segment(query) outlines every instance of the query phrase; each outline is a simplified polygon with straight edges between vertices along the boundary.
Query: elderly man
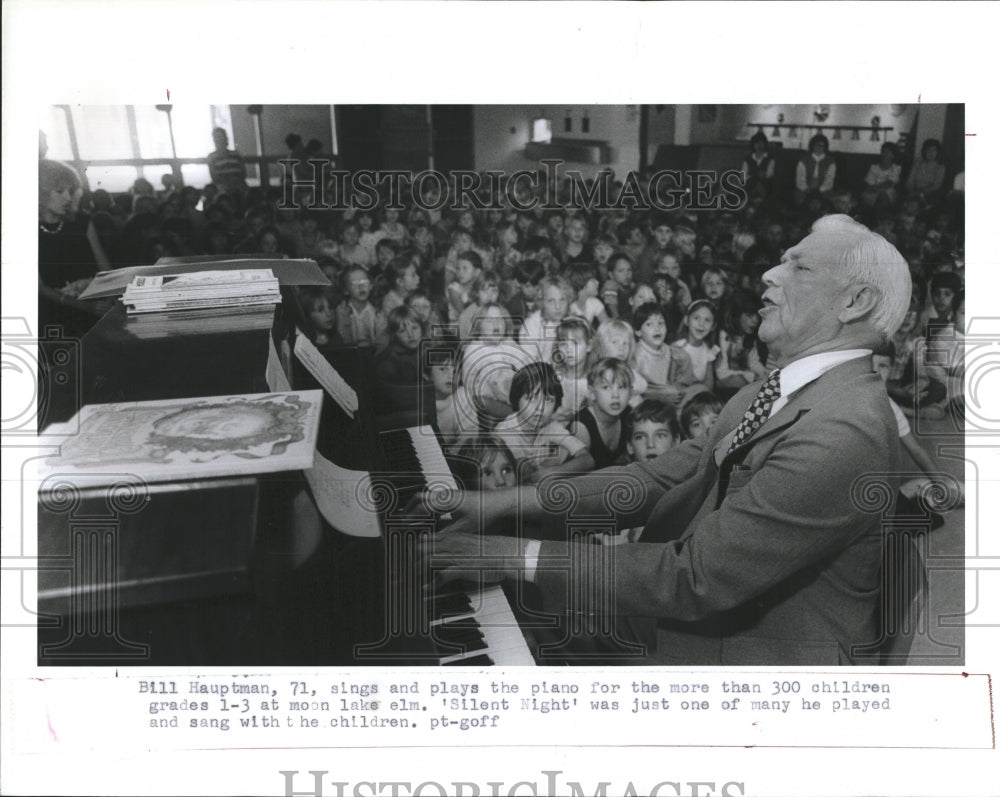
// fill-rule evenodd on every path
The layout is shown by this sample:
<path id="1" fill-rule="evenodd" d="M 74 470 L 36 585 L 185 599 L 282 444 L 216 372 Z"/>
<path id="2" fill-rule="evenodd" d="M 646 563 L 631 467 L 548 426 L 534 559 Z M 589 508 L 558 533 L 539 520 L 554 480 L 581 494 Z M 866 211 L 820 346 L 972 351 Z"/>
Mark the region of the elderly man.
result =
<path id="1" fill-rule="evenodd" d="M 890 479 L 900 465 L 898 432 L 883 384 L 872 368 L 872 348 L 893 334 L 907 311 L 911 288 L 907 264 L 891 244 L 845 216 L 826 216 L 766 274 L 759 334 L 780 365 L 763 383 L 747 386 L 726 405 L 709 435 L 674 448 L 653 462 L 608 469 L 553 485 L 463 496 L 453 524 L 431 542 L 432 568 L 445 580 L 477 572 L 492 580 L 523 576 L 539 586 L 547 610 L 563 615 L 608 615 L 656 623 L 644 663 L 678 665 L 832 665 L 853 663 L 853 648 L 874 642 L 881 550 L 880 515 L 867 511 L 859 492 L 866 477 Z M 553 513 L 552 501 L 572 493 L 570 517 L 610 515 L 620 529 L 645 525 L 640 543 L 604 548 L 582 541 L 544 542 L 520 537 L 479 536 L 479 527 L 519 515 L 527 527 Z"/>

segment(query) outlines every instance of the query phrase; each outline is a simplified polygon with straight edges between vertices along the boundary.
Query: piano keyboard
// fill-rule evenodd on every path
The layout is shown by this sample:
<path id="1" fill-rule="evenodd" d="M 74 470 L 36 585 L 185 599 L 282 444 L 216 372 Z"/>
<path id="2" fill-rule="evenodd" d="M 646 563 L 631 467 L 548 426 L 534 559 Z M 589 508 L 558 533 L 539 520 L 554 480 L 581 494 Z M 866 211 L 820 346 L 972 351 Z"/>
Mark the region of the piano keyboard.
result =
<path id="1" fill-rule="evenodd" d="M 393 484 L 399 492 L 401 501 L 405 502 L 417 492 L 428 487 L 430 477 L 434 485 L 454 490 L 458 488 L 438 443 L 434 430 L 429 425 L 381 432 L 380 443 L 388 469 L 392 474 Z"/>
<path id="2" fill-rule="evenodd" d="M 425 600 L 425 610 L 430 621 L 431 635 L 443 666 L 535 666 L 535 662 L 501 585 L 463 591 L 457 584 Z M 458 489 L 431 426 L 423 426 L 381 432 L 380 445 L 401 505 L 416 493 L 432 484 L 454 490 Z"/>
<path id="3" fill-rule="evenodd" d="M 505 594 L 499 584 L 468 592 L 458 591 L 435 595 L 433 600 L 428 600 L 428 611 L 431 618 L 431 633 L 441 655 L 440 664 L 446 666 L 536 666 L 524 636 L 510 607 Z"/>

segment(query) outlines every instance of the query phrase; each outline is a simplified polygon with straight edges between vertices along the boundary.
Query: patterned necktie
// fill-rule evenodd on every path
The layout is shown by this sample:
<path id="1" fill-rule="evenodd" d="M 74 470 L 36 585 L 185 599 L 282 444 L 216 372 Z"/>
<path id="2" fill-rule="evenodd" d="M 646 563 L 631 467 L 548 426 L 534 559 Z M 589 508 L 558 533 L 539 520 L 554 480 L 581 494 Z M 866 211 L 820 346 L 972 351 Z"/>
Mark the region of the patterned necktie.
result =
<path id="1" fill-rule="evenodd" d="M 751 438 L 768 418 L 773 404 L 780 396 L 780 369 L 776 369 L 770 373 L 747 410 L 737 428 L 727 455 Z"/>

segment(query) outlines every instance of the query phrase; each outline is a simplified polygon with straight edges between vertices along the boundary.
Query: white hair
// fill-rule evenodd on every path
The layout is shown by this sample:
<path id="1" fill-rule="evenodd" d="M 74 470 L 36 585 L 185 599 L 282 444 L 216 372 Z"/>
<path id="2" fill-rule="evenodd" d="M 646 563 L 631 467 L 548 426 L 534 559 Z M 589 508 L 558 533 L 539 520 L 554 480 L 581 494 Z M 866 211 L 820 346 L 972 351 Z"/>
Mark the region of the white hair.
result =
<path id="1" fill-rule="evenodd" d="M 848 280 L 866 286 L 876 293 L 877 303 L 871 314 L 869 321 L 876 331 L 886 339 L 890 338 L 903 322 L 911 300 L 912 282 L 907 262 L 895 247 L 884 238 L 846 215 L 828 215 L 820 218 L 813 224 L 811 231 L 829 233 L 846 238 L 838 263 L 845 269 Z"/>

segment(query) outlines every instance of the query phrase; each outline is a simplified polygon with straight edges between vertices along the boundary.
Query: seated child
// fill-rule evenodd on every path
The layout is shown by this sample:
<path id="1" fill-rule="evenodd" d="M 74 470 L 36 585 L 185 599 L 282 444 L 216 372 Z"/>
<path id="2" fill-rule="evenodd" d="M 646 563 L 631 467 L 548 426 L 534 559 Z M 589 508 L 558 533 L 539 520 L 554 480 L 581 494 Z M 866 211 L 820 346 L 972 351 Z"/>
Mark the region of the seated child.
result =
<path id="1" fill-rule="evenodd" d="M 609 277 L 609 264 L 617 249 L 617 238 L 609 233 L 603 233 L 598 235 L 593 245 L 594 259 L 594 264 L 599 281 L 603 284 Z"/>
<path id="2" fill-rule="evenodd" d="M 682 330 L 683 337 L 673 345 L 686 352 L 691 359 L 694 382 L 699 383 L 712 390 L 715 382 L 715 367 L 719 359 L 720 349 L 716 342 L 715 306 L 709 300 L 696 300 L 689 305 L 684 319 Z"/>
<path id="3" fill-rule="evenodd" d="M 673 447 L 680 439 L 680 430 L 675 410 L 668 402 L 653 398 L 644 400 L 633 409 L 626 431 L 627 437 L 627 451 L 633 462 L 651 461 Z"/>
<path id="4" fill-rule="evenodd" d="M 553 365 L 562 385 L 563 397 L 554 417 L 558 422 L 568 424 L 583 405 L 587 397 L 588 384 L 586 375 L 591 328 L 584 319 L 574 316 L 569 316 L 561 321 L 556 331 L 556 342 L 553 357 Z"/>
<path id="5" fill-rule="evenodd" d="M 374 362 L 376 376 L 383 385 L 411 386 L 416 385 L 420 382 L 419 348 L 423 335 L 423 328 L 413 311 L 404 305 L 400 305 L 389 312 L 387 319 L 388 345 L 376 355 Z"/>
<path id="6" fill-rule="evenodd" d="M 575 298 L 568 308 L 569 314 L 583 318 L 591 325 L 605 321 L 608 316 L 604 305 L 598 297 L 599 284 L 594 267 L 588 263 L 582 262 L 571 263 L 568 269 L 568 279 L 575 292 Z"/>
<path id="7" fill-rule="evenodd" d="M 473 281 L 471 291 L 472 301 L 460 314 L 458 318 L 458 333 L 461 340 L 468 340 L 472 335 L 473 320 L 479 313 L 481 308 L 487 304 L 492 304 L 498 302 L 500 278 L 498 274 L 490 269 L 479 272 Z"/>
<path id="8" fill-rule="evenodd" d="M 898 405 L 890 397 L 890 404 L 897 422 L 901 446 L 910 455 L 915 465 L 932 481 L 940 470 L 913 435 L 906 416 Z M 873 362 L 875 370 L 883 380 L 887 382 L 893 359 L 894 351 L 891 341 L 873 350 Z M 960 485 L 945 485 L 945 493 L 947 497 L 944 502 L 953 506 L 960 504 L 964 499 Z"/>
<path id="9" fill-rule="evenodd" d="M 488 427 L 511 413 L 514 407 L 508 403 L 512 381 L 519 370 L 533 361 L 533 357 L 515 342 L 512 335 L 512 322 L 505 308 L 495 302 L 483 305 L 472 322 L 471 339 L 463 345 L 460 370 L 463 392 L 455 398 L 463 418 L 473 417 L 479 419 Z M 464 401 L 472 402 L 465 406 Z"/>
<path id="10" fill-rule="evenodd" d="M 509 402 L 517 411 L 496 426 L 495 435 L 505 441 L 518 461 L 521 483 L 536 483 L 549 473 L 573 471 L 587 471 L 593 469 L 593 460 L 587 448 L 564 427 L 551 419 L 562 398 L 562 389 L 553 367 L 549 363 L 533 362 L 516 372 L 511 385 Z"/>
<path id="11" fill-rule="evenodd" d="M 299 289 L 299 293 L 302 307 L 308 322 L 308 328 L 304 330 L 307 336 L 317 345 L 336 345 L 342 343 L 336 328 L 336 316 L 330 302 L 328 291 L 323 288 L 306 286 Z"/>
<path id="12" fill-rule="evenodd" d="M 682 407 L 680 418 L 680 427 L 685 439 L 695 439 L 707 434 L 715 422 L 723 407 L 722 402 L 711 392 L 706 390 L 698 393 L 687 400 Z"/>
<path id="13" fill-rule="evenodd" d="M 412 309 L 426 331 L 433 337 L 437 328 L 442 326 L 442 322 L 438 312 L 427 291 L 417 287 L 406 296 L 405 304 Z"/>
<path id="14" fill-rule="evenodd" d="M 764 377 L 767 373 L 763 363 L 766 359 L 766 351 L 755 335 L 760 324 L 759 310 L 762 304 L 758 296 L 746 290 L 742 290 L 733 294 L 727 306 L 722 328 L 718 331 L 720 353 L 716 365 L 716 384 L 720 394 L 733 393 L 745 385 Z"/>
<path id="15" fill-rule="evenodd" d="M 589 351 L 588 366 L 598 360 L 605 358 L 615 358 L 627 363 L 632 371 L 632 395 L 629 403 L 633 408 L 642 401 L 642 395 L 648 388 L 648 381 L 629 364 L 636 345 L 635 333 L 628 322 L 618 319 L 610 319 L 600 325 L 595 334 Z"/>
<path id="16" fill-rule="evenodd" d="M 457 347 L 454 342 L 441 340 L 427 347 L 424 363 L 424 374 L 430 381 L 434 391 L 437 429 L 441 436 L 443 445 L 447 447 L 459 443 L 463 436 L 463 432 L 455 401 L 455 363 L 457 355 Z M 477 428 L 473 426 L 471 432 Z"/>
<path id="17" fill-rule="evenodd" d="M 638 340 L 631 362 L 636 371 L 643 375 L 648 383 L 644 397 L 661 398 L 671 402 L 675 407 L 681 403 L 686 389 L 695 382 L 690 356 L 683 349 L 666 345 L 666 322 L 662 308 L 655 301 L 638 306 L 631 322 Z"/>
<path id="18" fill-rule="evenodd" d="M 540 283 L 541 307 L 526 318 L 519 338 L 520 346 L 538 361 L 551 364 L 557 328 L 567 313 L 572 290 L 567 280 L 562 277 L 544 277 Z"/>
<path id="19" fill-rule="evenodd" d="M 476 252 L 467 251 L 457 254 L 455 268 L 455 279 L 447 285 L 446 294 L 448 299 L 449 321 L 456 323 L 463 310 L 472 303 L 472 293 L 473 286 L 482 269 L 482 260 Z"/>
<path id="20" fill-rule="evenodd" d="M 632 370 L 624 361 L 613 358 L 606 358 L 595 361 L 587 373 L 587 406 L 577 412 L 569 429 L 589 449 L 596 468 L 625 463 L 628 441 L 626 431 L 631 411 L 629 405 L 632 386 Z"/>
<path id="21" fill-rule="evenodd" d="M 367 270 L 359 266 L 347 268 L 343 274 L 343 293 L 347 298 L 336 308 L 336 318 L 337 330 L 344 343 L 350 345 L 375 346 L 377 332 L 377 323 L 375 307 L 368 301 L 371 291 L 371 283 Z"/>
<path id="22" fill-rule="evenodd" d="M 456 477 L 466 489 L 485 491 L 501 489 L 516 486 L 516 459 L 504 441 L 495 436 L 478 436 L 462 445 L 456 453 L 447 458 Z"/>
<path id="23" fill-rule="evenodd" d="M 626 450 L 632 461 L 639 463 L 655 460 L 679 441 L 680 437 L 676 413 L 671 405 L 659 399 L 646 399 L 635 407 L 623 427 L 623 434 L 626 440 Z M 613 545 L 637 542 L 642 535 L 643 527 L 622 529 L 619 533 L 604 535 L 601 541 L 606 545 Z"/>
<path id="24" fill-rule="evenodd" d="M 634 290 L 632 261 L 626 254 L 617 254 L 610 261 L 610 274 L 609 278 L 602 287 L 601 297 L 611 318 L 628 317 L 629 307 L 627 302 Z"/>
<path id="25" fill-rule="evenodd" d="M 545 275 L 545 270 L 541 263 L 535 260 L 522 260 L 516 267 L 514 273 L 517 289 L 506 302 L 506 306 L 514 322 L 516 334 L 519 334 L 525 319 L 535 311 L 539 284 Z"/>

